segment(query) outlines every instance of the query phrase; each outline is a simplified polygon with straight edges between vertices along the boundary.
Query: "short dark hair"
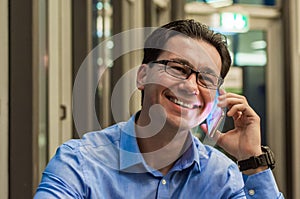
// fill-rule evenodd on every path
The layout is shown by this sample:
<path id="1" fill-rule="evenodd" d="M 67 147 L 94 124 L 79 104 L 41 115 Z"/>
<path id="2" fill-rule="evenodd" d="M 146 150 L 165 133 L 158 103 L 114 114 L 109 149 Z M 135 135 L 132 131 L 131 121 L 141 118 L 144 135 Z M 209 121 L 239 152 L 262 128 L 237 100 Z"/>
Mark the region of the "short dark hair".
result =
<path id="1" fill-rule="evenodd" d="M 203 40 L 214 46 L 220 55 L 222 63 L 222 66 L 220 75 L 223 79 L 227 74 L 231 65 L 231 58 L 227 46 L 227 38 L 223 34 L 216 32 L 212 30 L 206 25 L 202 23 L 196 21 L 192 19 L 186 19 L 184 20 L 179 20 L 173 21 L 167 24 L 162 26 L 151 33 L 147 38 L 144 45 L 144 55 L 142 63 L 146 64 L 152 61 L 155 61 L 163 51 L 164 46 L 171 37 L 178 35 L 184 35 L 191 38 L 196 39 Z M 144 94 L 142 90 L 142 102 L 143 100 Z"/>

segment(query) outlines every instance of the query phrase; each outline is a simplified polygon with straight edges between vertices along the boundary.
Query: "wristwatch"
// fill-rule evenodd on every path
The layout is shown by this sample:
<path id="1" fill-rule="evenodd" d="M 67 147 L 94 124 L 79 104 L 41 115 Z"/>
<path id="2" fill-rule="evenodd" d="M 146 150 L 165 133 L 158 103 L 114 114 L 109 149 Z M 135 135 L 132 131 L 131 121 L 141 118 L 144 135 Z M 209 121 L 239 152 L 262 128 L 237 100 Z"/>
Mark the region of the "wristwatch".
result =
<path id="1" fill-rule="evenodd" d="M 268 146 L 262 146 L 261 148 L 263 152 L 264 153 L 258 156 L 253 156 L 248 159 L 239 161 L 237 163 L 240 170 L 240 171 L 244 171 L 250 169 L 255 169 L 261 166 L 267 166 L 272 169 L 275 168 L 275 159 L 274 154 Z"/>

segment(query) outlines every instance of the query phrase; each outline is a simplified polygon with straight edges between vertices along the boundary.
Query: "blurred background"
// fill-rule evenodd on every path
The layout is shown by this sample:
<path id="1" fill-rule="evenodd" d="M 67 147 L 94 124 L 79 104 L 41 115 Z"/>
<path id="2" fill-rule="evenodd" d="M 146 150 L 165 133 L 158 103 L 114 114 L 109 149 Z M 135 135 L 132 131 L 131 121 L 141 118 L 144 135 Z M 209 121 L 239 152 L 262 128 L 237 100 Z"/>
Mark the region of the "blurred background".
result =
<path id="1" fill-rule="evenodd" d="M 123 100 L 118 110 L 120 117 L 115 119 L 111 110 L 111 97 L 115 86 L 123 75 L 140 64 L 142 60 L 142 50 L 136 47 L 143 45 L 144 37 L 140 35 L 134 35 L 116 42 L 113 37 L 118 34 L 132 29 L 159 26 L 172 20 L 189 18 L 205 23 L 215 30 L 221 32 L 227 36 L 229 48 L 233 61 L 233 65 L 224 84 L 225 90 L 245 95 L 248 99 L 250 104 L 261 117 L 262 143 L 270 146 L 274 152 L 277 160 L 276 167 L 273 171 L 280 189 L 288 199 L 300 199 L 300 136 L 298 132 L 300 128 L 300 66 L 300 2 L 295 0 L 151 0 L 0 0 L 0 144 L 0 199 L 32 198 L 41 177 L 42 172 L 50 158 L 54 155 L 57 147 L 68 139 L 81 137 L 83 133 L 108 126 L 120 120 L 125 120 L 140 108 L 140 93 L 136 91 L 134 81 L 123 82 L 118 96 Z M 83 63 L 91 52 L 96 56 L 85 65 L 90 66 L 83 75 L 86 81 L 78 94 L 82 96 L 93 96 L 82 100 L 72 97 L 74 84 Z M 74 120 L 77 116 L 82 121 L 79 128 Z M 123 49 L 133 49 L 127 52 Z M 96 81 L 97 87 L 92 86 Z"/>

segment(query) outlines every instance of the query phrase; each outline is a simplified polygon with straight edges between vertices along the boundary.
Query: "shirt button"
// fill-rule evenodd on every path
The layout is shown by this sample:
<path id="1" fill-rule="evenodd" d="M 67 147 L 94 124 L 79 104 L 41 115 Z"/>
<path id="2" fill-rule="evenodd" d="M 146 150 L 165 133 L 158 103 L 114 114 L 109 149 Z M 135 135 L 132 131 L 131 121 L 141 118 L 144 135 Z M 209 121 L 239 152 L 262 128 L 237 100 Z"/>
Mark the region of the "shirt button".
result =
<path id="1" fill-rule="evenodd" d="M 252 189 L 251 189 L 248 191 L 249 195 L 253 196 L 255 193 L 256 192 Z"/>
<path id="2" fill-rule="evenodd" d="M 163 186 L 164 185 L 167 183 L 165 179 L 163 179 L 162 182 Z"/>

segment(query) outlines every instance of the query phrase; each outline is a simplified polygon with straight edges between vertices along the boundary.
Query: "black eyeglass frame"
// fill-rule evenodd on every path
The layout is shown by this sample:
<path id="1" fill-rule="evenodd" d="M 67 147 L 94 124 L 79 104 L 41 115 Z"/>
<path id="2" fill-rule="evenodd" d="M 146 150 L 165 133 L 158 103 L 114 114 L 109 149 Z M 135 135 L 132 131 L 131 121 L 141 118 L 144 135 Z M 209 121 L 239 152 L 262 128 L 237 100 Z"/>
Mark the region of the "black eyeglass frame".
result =
<path id="1" fill-rule="evenodd" d="M 223 84 L 224 80 L 223 78 L 216 75 L 215 74 L 203 71 L 196 71 L 193 69 L 188 65 L 178 61 L 174 60 L 159 60 L 155 61 L 152 61 L 148 63 L 151 64 L 160 64 L 164 65 L 164 70 L 165 72 L 173 77 L 184 80 L 188 79 L 194 72 L 196 75 L 196 80 L 197 84 L 205 88 L 206 88 L 210 89 L 215 90 L 219 89 L 222 84 Z M 188 68 L 190 71 L 191 72 L 187 73 L 187 77 L 183 78 L 180 77 L 175 75 L 168 72 L 167 67 L 169 62 L 171 62 L 175 63 L 180 64 Z M 216 77 L 218 81 L 217 85 L 213 85 L 213 87 L 205 85 L 206 84 L 201 84 L 200 80 L 198 84 L 198 74 L 207 74 Z"/>

